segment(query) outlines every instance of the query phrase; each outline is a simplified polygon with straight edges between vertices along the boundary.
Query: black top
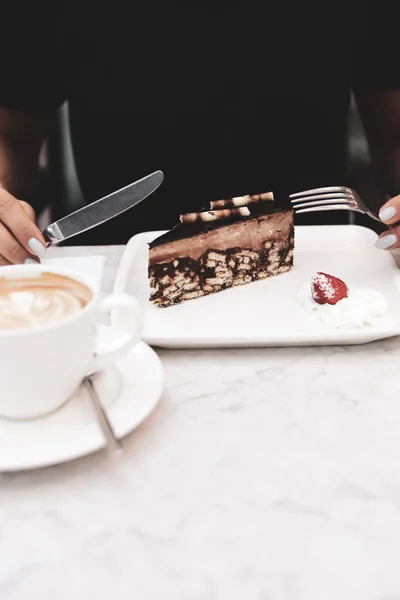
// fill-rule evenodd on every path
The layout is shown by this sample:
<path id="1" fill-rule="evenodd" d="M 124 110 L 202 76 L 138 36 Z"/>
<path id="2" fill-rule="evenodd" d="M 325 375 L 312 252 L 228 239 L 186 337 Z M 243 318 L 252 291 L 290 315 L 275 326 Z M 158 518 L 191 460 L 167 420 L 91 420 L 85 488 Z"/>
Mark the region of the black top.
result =
<path id="1" fill-rule="evenodd" d="M 225 0 L 142 2 L 133 3 L 79 4 L 75 7 L 72 0 L 61 7 L 56 2 L 46 14 L 34 1 L 29 8 L 8 8 L 2 19 L 0 105 L 24 109 L 56 107 L 66 99 L 70 101 L 72 135 L 79 179 L 88 203 L 159 168 L 166 177 L 161 187 L 140 206 L 96 230 L 75 239 L 73 243 L 98 242 L 125 242 L 138 231 L 173 227 L 181 213 L 193 211 L 215 199 L 274 190 L 292 192 L 317 186 L 346 184 L 346 119 L 351 85 L 356 81 L 363 85 L 397 85 L 400 71 L 396 20 L 381 1 L 378 8 L 365 1 L 322 3 L 279 3 Z"/>

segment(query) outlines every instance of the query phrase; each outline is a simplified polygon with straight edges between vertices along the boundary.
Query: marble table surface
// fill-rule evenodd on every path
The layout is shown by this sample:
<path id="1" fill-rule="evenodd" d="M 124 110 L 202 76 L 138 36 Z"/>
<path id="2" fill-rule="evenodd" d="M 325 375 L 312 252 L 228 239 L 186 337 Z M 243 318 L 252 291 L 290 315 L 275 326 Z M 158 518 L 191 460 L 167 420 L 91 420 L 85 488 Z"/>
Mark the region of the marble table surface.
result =
<path id="1" fill-rule="evenodd" d="M 163 350 L 159 352 L 165 371 L 165 389 L 159 406 L 140 428 L 123 440 L 124 452 L 118 456 L 106 450 L 68 464 L 30 472 L 0 475 L 0 600 L 334 600 L 400 600 L 400 338 L 363 346 L 343 347 L 179 351 Z M 110 290 L 121 247 L 54 249 L 53 254 L 108 253 L 104 286 Z"/>

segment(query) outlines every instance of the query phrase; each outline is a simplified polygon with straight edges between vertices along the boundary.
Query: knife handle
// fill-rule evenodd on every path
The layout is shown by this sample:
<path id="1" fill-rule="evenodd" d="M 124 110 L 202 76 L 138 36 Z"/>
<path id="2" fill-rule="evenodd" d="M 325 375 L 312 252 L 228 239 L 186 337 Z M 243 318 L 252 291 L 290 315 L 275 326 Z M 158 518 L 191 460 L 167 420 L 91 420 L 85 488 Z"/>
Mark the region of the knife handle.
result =
<path id="1" fill-rule="evenodd" d="M 45 239 L 46 243 L 46 247 L 56 244 L 62 241 L 63 241 L 63 237 L 57 225 L 53 223 L 46 227 L 42 232 L 42 234 Z"/>

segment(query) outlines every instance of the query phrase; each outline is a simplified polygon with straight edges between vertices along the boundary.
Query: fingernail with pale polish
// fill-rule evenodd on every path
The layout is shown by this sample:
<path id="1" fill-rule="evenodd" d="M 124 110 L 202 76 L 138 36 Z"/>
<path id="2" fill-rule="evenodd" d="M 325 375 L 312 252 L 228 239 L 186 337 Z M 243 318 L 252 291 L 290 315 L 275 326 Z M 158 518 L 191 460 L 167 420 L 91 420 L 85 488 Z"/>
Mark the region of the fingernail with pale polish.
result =
<path id="1" fill-rule="evenodd" d="M 46 249 L 39 240 L 35 238 L 31 238 L 28 243 L 29 248 L 31 249 L 33 253 L 37 255 L 40 258 L 44 257 L 46 250 Z"/>
<path id="2" fill-rule="evenodd" d="M 385 222 L 391 220 L 396 214 L 396 210 L 393 206 L 389 206 L 387 207 L 382 209 L 379 213 L 379 217 L 381 221 Z"/>
<path id="3" fill-rule="evenodd" d="M 376 248 L 384 250 L 389 248 L 395 245 L 397 241 L 397 240 L 396 236 L 392 234 L 388 234 L 378 239 L 375 244 Z"/>
<path id="4" fill-rule="evenodd" d="M 25 264 L 28 265 L 35 265 L 39 264 L 36 260 L 31 258 L 27 258 L 25 261 Z"/>

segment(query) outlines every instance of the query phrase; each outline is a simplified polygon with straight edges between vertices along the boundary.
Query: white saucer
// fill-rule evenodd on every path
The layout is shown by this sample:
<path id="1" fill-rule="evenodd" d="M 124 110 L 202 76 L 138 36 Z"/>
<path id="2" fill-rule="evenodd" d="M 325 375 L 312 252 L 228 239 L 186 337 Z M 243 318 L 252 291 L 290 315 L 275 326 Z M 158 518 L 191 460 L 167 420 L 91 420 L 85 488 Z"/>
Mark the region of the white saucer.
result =
<path id="1" fill-rule="evenodd" d="M 96 414 L 86 389 L 82 387 L 65 405 L 56 412 L 44 418 L 21 421 L 0 419 L 0 472 L 31 469 L 65 462 L 91 453 L 105 447 L 107 442 L 96 418 Z M 163 372 L 161 363 L 156 353 L 145 342 L 140 342 L 130 354 L 98 375 L 95 380 L 95 387 L 116 437 L 120 439 L 137 427 L 154 409 L 160 398 L 163 385 Z"/>

